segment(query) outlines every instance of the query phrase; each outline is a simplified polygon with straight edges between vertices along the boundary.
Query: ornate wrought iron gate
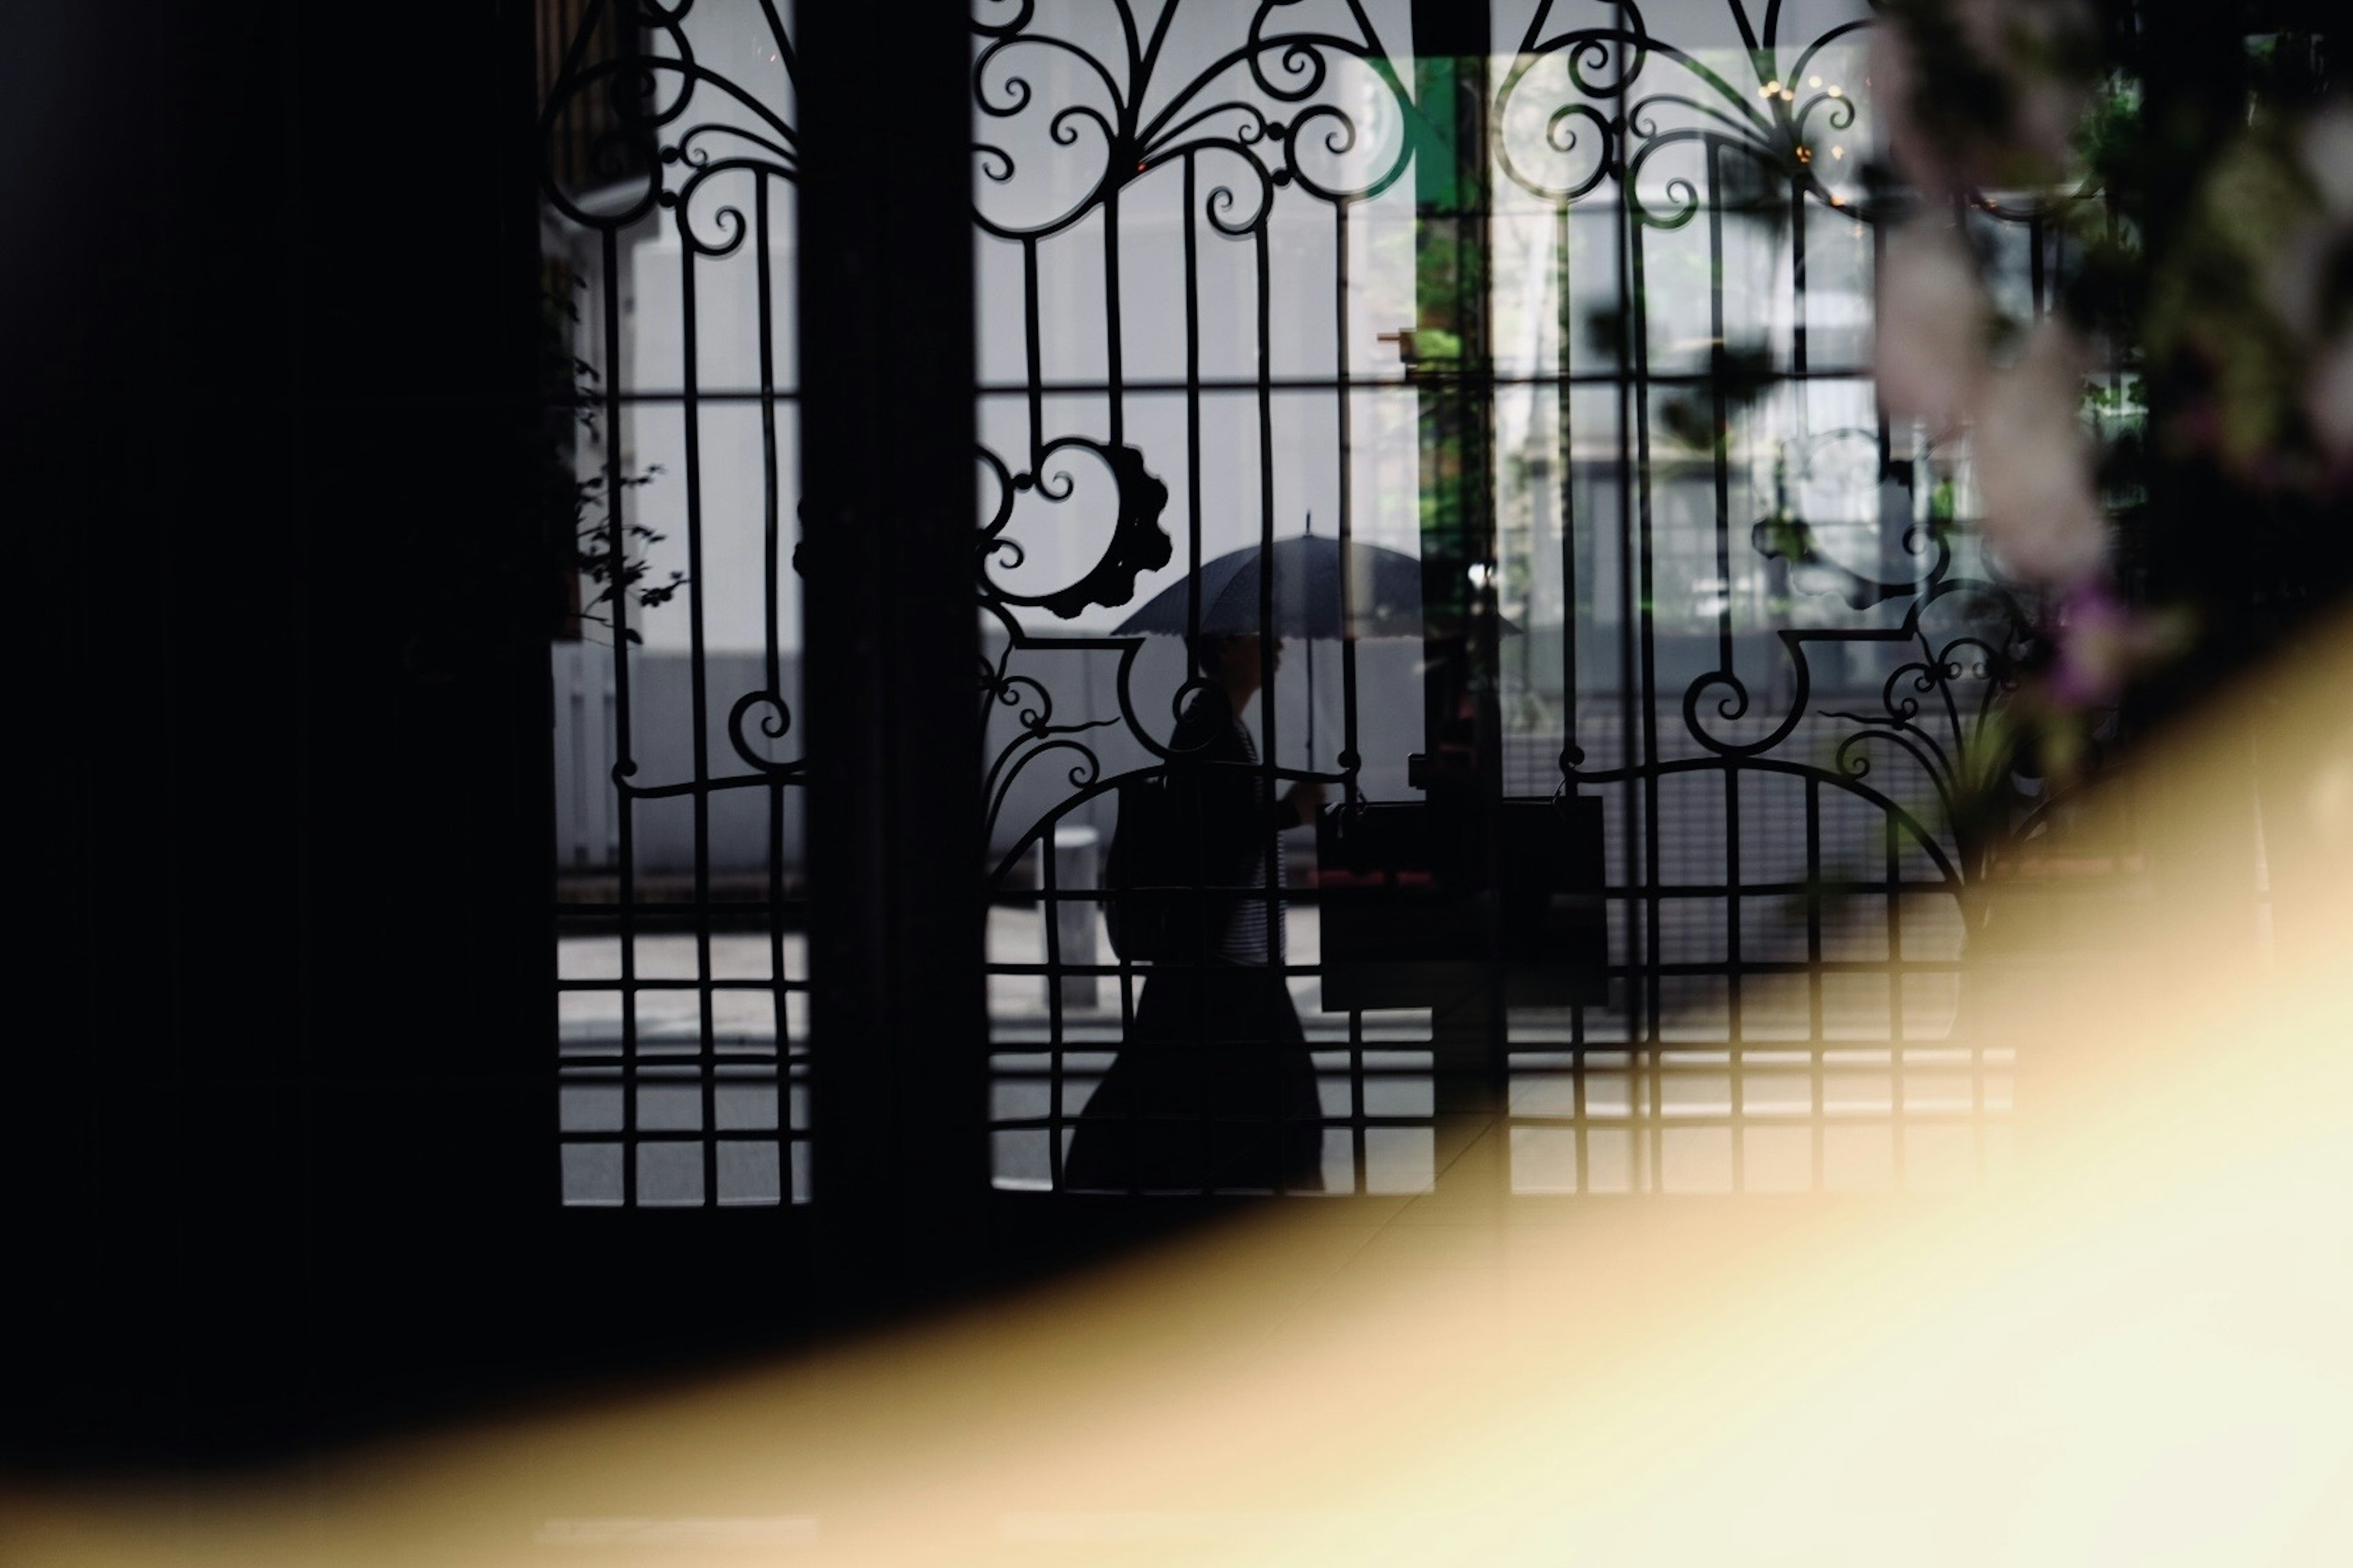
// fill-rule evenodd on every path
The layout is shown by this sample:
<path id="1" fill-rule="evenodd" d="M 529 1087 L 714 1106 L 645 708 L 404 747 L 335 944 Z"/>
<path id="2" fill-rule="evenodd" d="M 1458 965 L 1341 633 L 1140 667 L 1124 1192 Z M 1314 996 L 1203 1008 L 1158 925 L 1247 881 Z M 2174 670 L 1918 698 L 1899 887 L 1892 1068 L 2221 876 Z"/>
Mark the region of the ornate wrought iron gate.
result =
<path id="1" fill-rule="evenodd" d="M 1291 984 L 1319 1055 L 1328 1191 L 1416 1190 L 1446 1165 L 1450 1063 L 1508 1099 L 1513 1188 L 1525 1192 L 1780 1190 L 1968 1181 L 1999 1149 L 2007 1058 L 1959 1031 L 1958 959 L 1982 847 L 1954 804 L 2026 627 L 1971 544 L 1966 462 L 1876 411 L 1867 360 L 1876 230 L 1861 179 L 1873 142 L 1863 6 L 1511 3 L 1480 22 L 1403 4 L 1055 6 L 1024 2 L 978 7 L 974 85 L 981 255 L 983 465 L 993 481 L 980 593 L 995 637 L 982 688 L 993 716 L 987 775 L 997 896 L 990 947 L 998 1184 L 1057 1188 L 1074 1120 L 1134 1017 L 1137 973 L 1105 947 L 1092 915 L 1116 786 L 1155 769 L 1187 675 L 1173 642 L 1110 634 L 1127 607 L 1220 553 L 1316 529 L 1419 554 L 1433 635 L 1419 645 L 1343 639 L 1323 650 L 1320 690 L 1295 650 L 1253 721 L 1267 780 L 1323 779 L 1349 800 L 1409 797 L 1407 755 L 1462 743 L 1491 790 L 1511 798 L 1598 797 L 1607 819 L 1608 1002 L 1451 1016 L 1323 1009 L 1311 887 L 1293 887 Z M 1999 228 L 2039 307 L 2046 240 L 1993 207 L 1966 217 Z"/>
<path id="2" fill-rule="evenodd" d="M 800 875 L 799 596 L 790 565 L 796 530 L 794 44 L 776 5 L 547 0 L 542 7 L 543 180 L 553 414 L 572 464 L 550 481 L 571 495 L 580 641 L 557 644 L 559 790 L 569 807 L 555 921 L 560 957 L 560 1109 L 565 1202 L 587 1205 L 770 1205 L 807 1197 L 807 973 Z"/>
<path id="3" fill-rule="evenodd" d="M 1460 757 L 1488 798 L 1598 800 L 1607 848 L 1608 998 L 1551 1008 L 1327 1009 L 1304 844 L 1261 891 L 1293 913 L 1286 975 L 1317 1055 L 1327 1191 L 1414 1191 L 1441 1177 L 1450 1116 L 1486 1097 L 1508 1109 L 1512 1187 L 1525 1192 L 1799 1189 L 1968 1179 L 1998 1151 L 2008 1063 L 1959 1026 L 1958 959 L 1985 847 L 1954 805 L 2024 629 L 1973 547 L 1966 460 L 1876 412 L 1866 360 L 1877 229 L 1859 174 L 1873 145 L 1862 5 L 1495 0 L 1487 14 L 1409 0 L 979 0 L 971 18 L 983 508 L 974 562 L 984 627 L 992 1138 L 1000 1188 L 1057 1189 L 1074 1122 L 1134 1018 L 1140 973 L 1108 949 L 1097 917 L 1118 784 L 1164 767 L 1169 722 L 1196 681 L 1177 640 L 1117 633 L 1127 612 L 1218 555 L 1309 532 L 1418 559 L 1429 632 L 1418 641 L 1353 636 L 1294 647 L 1250 721 L 1268 787 L 1315 779 L 1346 803 L 1418 798 L 1413 759 Z M 551 273 L 576 364 L 550 398 L 577 426 L 588 640 L 558 655 L 581 699 L 558 722 L 584 809 L 560 913 L 565 1196 L 576 1204 L 772 1204 L 809 1195 L 796 573 L 794 42 L 774 4 L 549 3 L 543 126 Z M 1963 216 L 2016 257 L 2021 310 L 2040 308 L 2048 242 L 2035 220 L 1990 206 Z"/>

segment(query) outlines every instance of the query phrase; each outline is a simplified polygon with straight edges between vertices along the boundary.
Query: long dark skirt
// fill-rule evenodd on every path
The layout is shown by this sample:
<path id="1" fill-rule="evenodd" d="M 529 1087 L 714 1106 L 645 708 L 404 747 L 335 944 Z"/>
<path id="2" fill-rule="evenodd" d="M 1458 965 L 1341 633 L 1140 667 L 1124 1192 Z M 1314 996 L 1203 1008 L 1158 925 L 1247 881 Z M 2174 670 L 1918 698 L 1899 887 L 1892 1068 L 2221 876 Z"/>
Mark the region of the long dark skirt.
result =
<path id="1" fill-rule="evenodd" d="M 1082 1115 L 1064 1165 L 1065 1188 L 1097 1191 L 1322 1190 L 1320 1106 L 1314 1068 L 1294 1007 L 1280 973 L 1254 966 L 1215 965 L 1203 969 L 1155 968 L 1145 981 L 1127 1041 Z"/>

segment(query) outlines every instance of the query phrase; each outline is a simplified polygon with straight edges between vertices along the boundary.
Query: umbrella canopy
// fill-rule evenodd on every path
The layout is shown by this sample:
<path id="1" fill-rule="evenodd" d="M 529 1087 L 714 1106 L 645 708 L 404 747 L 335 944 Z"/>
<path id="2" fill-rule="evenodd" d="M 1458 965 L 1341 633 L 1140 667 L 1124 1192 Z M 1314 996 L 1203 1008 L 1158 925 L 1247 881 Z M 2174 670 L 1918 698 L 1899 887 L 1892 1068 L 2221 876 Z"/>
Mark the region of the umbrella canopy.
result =
<path id="1" fill-rule="evenodd" d="M 1344 605 L 1353 611 L 1345 631 L 1358 637 L 1419 638 L 1423 634 L 1420 562 L 1397 551 L 1352 540 L 1345 546 L 1336 539 L 1308 534 L 1278 539 L 1270 549 L 1256 544 L 1216 558 L 1199 567 L 1200 632 L 1214 636 L 1250 636 L 1264 630 L 1293 639 L 1339 639 L 1344 634 Z M 1185 635 L 1188 630 L 1189 583 L 1181 579 L 1134 613 L 1117 629 L 1117 634 Z M 1273 615 L 1271 626 L 1261 626 L 1262 581 L 1271 570 Z"/>

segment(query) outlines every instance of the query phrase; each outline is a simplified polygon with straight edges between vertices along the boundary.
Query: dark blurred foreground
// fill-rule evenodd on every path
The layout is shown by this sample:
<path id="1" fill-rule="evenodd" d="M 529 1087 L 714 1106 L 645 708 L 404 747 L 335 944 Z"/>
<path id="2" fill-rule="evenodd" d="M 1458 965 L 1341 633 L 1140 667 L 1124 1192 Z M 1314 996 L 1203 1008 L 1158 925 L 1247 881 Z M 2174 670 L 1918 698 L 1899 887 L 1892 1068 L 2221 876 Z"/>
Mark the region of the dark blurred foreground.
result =
<path id="1" fill-rule="evenodd" d="M 754 1552 L 815 1563 L 2320 1563 L 2353 1553 L 2353 985 L 2341 959 L 2353 928 L 2353 736 L 2340 698 L 2353 669 L 2353 627 L 2301 647 L 2291 670 L 2177 730 L 2097 809 L 2135 814 L 2168 870 L 2165 897 L 2102 912 L 2014 895 L 2000 912 L 2010 940 L 1969 975 L 2030 1067 L 2022 1161 L 2011 1179 L 1951 1200 L 1508 1205 L 1499 1184 L 1243 1222 L 987 1307 L 773 1361 L 217 1483 L 19 1487 L 0 1523 L 10 1561 L 65 1565 L 194 1562 L 435 1564 L 536 1562 L 592 1551 L 599 1562 L 727 1562 Z M 2293 721 L 2265 819 L 2291 900 L 2268 940 L 2240 917 L 2237 815 L 2246 803 L 2248 741 L 2271 718 Z M 1501 1174 L 1497 1133 L 1461 1156 Z"/>

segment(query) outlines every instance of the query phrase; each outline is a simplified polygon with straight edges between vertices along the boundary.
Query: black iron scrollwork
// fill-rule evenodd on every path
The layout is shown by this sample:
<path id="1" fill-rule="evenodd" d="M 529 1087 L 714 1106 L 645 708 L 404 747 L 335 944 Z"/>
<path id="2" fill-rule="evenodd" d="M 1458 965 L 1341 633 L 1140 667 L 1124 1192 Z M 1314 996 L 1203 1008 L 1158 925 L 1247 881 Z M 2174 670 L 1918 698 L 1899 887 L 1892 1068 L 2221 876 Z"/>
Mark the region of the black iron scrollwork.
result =
<path id="1" fill-rule="evenodd" d="M 754 245 L 765 267 L 767 241 L 762 226 L 775 202 L 771 185 L 797 178 L 798 135 L 776 102 L 797 78 L 798 58 L 774 0 L 759 0 L 755 34 L 760 64 L 772 68 L 774 79 L 764 83 L 731 75 L 699 57 L 693 35 L 697 0 L 590 0 L 575 28 L 540 117 L 543 191 L 554 212 L 600 238 L 611 267 L 622 233 L 667 214 L 689 265 L 733 258 Z M 701 783 L 707 789 L 764 784 L 804 774 L 803 760 L 772 758 L 762 744 L 785 739 L 795 721 L 784 694 L 779 604 L 784 503 L 772 441 L 765 458 L 765 675 L 762 685 L 735 698 L 723 728 L 732 752 L 754 772 Z M 616 786 L 624 796 L 675 793 L 684 785 L 635 783 L 636 764 L 625 756 L 613 771 Z M 623 405 L 609 375 L 598 400 L 607 428 L 617 428 Z M 763 420 L 773 425 L 777 410 L 773 387 L 763 395 Z M 618 363 L 618 344 L 606 343 L 606 363 Z M 758 331 L 771 330 L 764 310 Z"/>
<path id="2" fill-rule="evenodd" d="M 687 24 L 697 0 L 663 5 L 657 0 L 592 0 L 567 47 L 565 65 L 541 114 L 543 189 L 549 202 L 570 221 L 590 229 L 617 230 L 640 222 L 657 207 L 689 202 L 702 177 L 732 168 L 755 169 L 790 178 L 797 166 L 797 138 L 792 127 L 761 94 L 698 59 Z M 771 0 L 760 0 L 772 54 L 789 80 L 798 68 L 789 37 Z M 689 123 L 690 113 L 706 90 L 753 121 L 748 125 L 731 120 Z M 682 168 L 690 173 L 681 185 L 669 172 Z M 729 155 L 714 156 L 713 145 L 737 149 Z M 599 58 L 595 47 L 601 40 L 610 46 Z M 574 151 L 586 144 L 585 161 Z"/>
<path id="3" fill-rule="evenodd" d="M 1092 44 L 1042 20 L 1032 0 L 975 0 L 976 221 L 984 235 L 1019 247 L 1028 297 L 1028 451 L 1011 460 L 984 447 L 978 458 L 993 489 L 976 542 L 976 595 L 1006 636 L 1002 650 L 979 671 L 984 707 L 1017 722 L 987 769 L 988 818 L 994 831 L 1015 780 L 1043 758 L 1063 762 L 1074 795 L 1025 830 L 1002 866 L 1082 800 L 1116 785 L 1082 731 L 1117 728 L 1151 757 L 1166 751 L 1137 710 L 1131 682 L 1141 638 L 1037 636 L 1017 612 L 1035 609 L 1061 619 L 1131 602 L 1142 575 L 1169 565 L 1175 551 L 1163 518 L 1171 492 L 1124 431 L 1119 359 L 1122 306 L 1115 290 L 1106 301 L 1103 335 L 1112 355 L 1106 435 L 1047 434 L 1037 330 L 1040 247 L 1092 221 L 1103 226 L 1107 275 L 1117 283 L 1120 202 L 1138 183 L 1165 178 L 1184 194 L 1183 222 L 1206 236 L 1258 246 L 1262 278 L 1271 216 L 1283 192 L 1338 210 L 1389 190 L 1411 164 L 1410 95 L 1360 5 L 1345 6 L 1345 25 L 1328 23 L 1297 0 L 1261 0 L 1230 16 L 1247 23 L 1217 41 L 1172 37 L 1180 18 L 1208 15 L 1174 0 L 1145 15 L 1129 0 L 1109 0 L 1089 18 L 1100 26 Z M 1066 527 L 1094 529 L 1104 514 L 1088 470 L 1109 478 L 1111 522 L 1101 551 L 1074 579 L 1033 588 L 1007 580 L 1045 556 L 1038 535 L 1016 538 L 1016 513 L 1025 497 L 1069 508 Z M 1025 661 L 1080 650 L 1117 653 L 1116 720 L 1060 722 L 1046 681 L 1025 671 Z"/>
<path id="4" fill-rule="evenodd" d="M 1166 566 L 1172 557 L 1173 544 L 1161 521 L 1169 496 L 1166 485 L 1145 469 L 1144 453 L 1131 446 L 1112 447 L 1091 438 L 1072 436 L 1051 441 L 1042 450 L 1046 459 L 1064 451 L 1083 452 L 1094 458 L 1110 475 L 1115 489 L 1115 514 L 1103 554 L 1080 579 L 1039 595 L 1024 595 L 1006 588 L 990 578 L 987 566 L 993 561 L 1009 567 L 1019 566 L 1028 556 L 1018 541 L 1007 534 L 1018 496 L 1027 491 L 1056 503 L 1071 498 L 1077 483 L 1068 471 L 1048 468 L 1014 474 L 997 455 L 983 447 L 979 459 L 997 481 L 997 500 L 980 541 L 982 594 L 987 604 L 1042 608 L 1063 619 L 1074 618 L 1089 606 L 1116 607 L 1131 602 L 1138 575 Z"/>
<path id="5" fill-rule="evenodd" d="M 1810 595 L 1836 595 L 1855 611 L 1921 592 L 1921 580 L 1886 581 L 1859 573 L 1827 548 L 1810 522 L 1778 514 L 1759 520 L 1750 531 L 1751 548 L 1763 558 L 1781 561 L 1788 566 L 1793 589 Z M 1935 553 L 1924 574 L 1930 583 L 1941 580 L 1951 565 L 1950 529 L 1914 525 L 1905 534 L 1904 544 L 1910 551 L 1932 550 Z"/>
<path id="6" fill-rule="evenodd" d="M 1954 522 L 1911 523 L 1901 537 L 1904 567 L 1844 561 L 1832 537 L 1781 507 L 1746 531 L 1754 557 L 1780 564 L 1791 593 L 1836 597 L 1876 623 L 1851 628 L 1776 628 L 1787 668 L 1788 708 L 1760 723 L 1751 687 L 1734 668 L 1730 595 L 1718 611 L 1721 662 L 1682 691 L 1683 726 L 1702 756 L 1575 774 L 1588 783 L 1704 765 L 1790 771 L 1867 799 L 1906 830 L 1958 893 L 1984 871 L 2000 839 L 2042 807 L 2029 784 L 1997 777 L 2010 752 L 2001 713 L 2035 645 L 2031 616 L 2003 584 L 1955 574 Z M 1845 21 L 1793 47 L 1778 37 L 1781 6 L 1768 5 L 1758 27 L 1745 5 L 1728 0 L 1725 16 L 1740 36 L 1751 79 L 1738 79 L 1653 30 L 1635 0 L 1587 7 L 1542 0 L 1496 94 L 1497 163 L 1507 179 L 1563 212 L 1608 184 L 1632 228 L 1624 244 L 1633 309 L 1643 306 L 1643 231 L 1670 232 L 1736 208 L 1778 226 L 1817 204 L 1861 225 L 1876 219 L 1825 177 L 1844 161 L 1823 155 L 1829 135 L 1854 129 L 1861 105 L 1824 53 L 1873 24 L 1866 17 Z M 1812 711 L 1816 653 L 1843 646 L 1912 649 L 1881 684 L 1876 709 Z M 1923 823 L 1873 780 L 1873 754 L 1903 760 L 1936 796 L 1936 824 Z M 1811 717 L 1858 726 L 1831 743 L 1827 766 L 1778 755 Z M 1719 308 L 1713 363 L 1715 419 L 1726 427 L 1738 405 Z M 1723 506 L 1730 443 L 1719 433 L 1714 450 L 1718 489 L 1718 559 L 1728 581 L 1733 551 Z M 1698 154 L 1692 171 L 1644 179 L 1651 160 L 1678 146 Z M 1650 373 L 1641 324 L 1627 334 L 1628 372 L 1639 390 Z M 1876 452 L 1877 432 L 1833 431 L 1824 441 L 1866 437 Z M 1896 625 L 1880 617 L 1900 605 Z"/>
<path id="7" fill-rule="evenodd" d="M 1748 689 L 1729 670 L 1705 674 L 1685 690 L 1682 706 L 1687 731 L 1710 753 L 1727 758 L 1760 757 L 1787 742 L 1806 717 L 1813 692 L 1812 649 L 1874 646 L 1916 650 L 1882 680 L 1877 711 L 1824 709 L 1819 716 L 1863 726 L 1838 740 L 1825 779 L 1857 784 L 1874 773 L 1870 753 L 1879 748 L 1909 760 L 1936 796 L 1936 819 L 1954 846 L 1952 858 L 1931 847 L 1931 856 L 1960 884 L 1981 877 L 2004 840 L 2026 826 L 2047 803 L 1999 772 L 2010 751 L 2000 708 L 2017 690 L 2038 642 L 2033 617 L 2014 592 L 1997 581 L 1954 575 L 1953 524 L 1934 521 L 1908 528 L 1904 547 L 1925 563 L 1917 581 L 1888 582 L 1866 576 L 1841 562 L 1809 522 L 1778 514 L 1754 525 L 1750 542 L 1759 555 L 1787 563 L 1793 589 L 1816 595 L 1836 595 L 1856 610 L 1907 599 L 1900 625 L 1856 629 L 1784 629 L 1777 633 L 1794 677 L 1788 710 L 1766 735 L 1741 742 L 1717 737 L 1707 723 L 1708 695 L 1718 692 L 1714 716 L 1727 721 L 1746 717 Z"/>
<path id="8" fill-rule="evenodd" d="M 1067 784 L 1085 793 L 1102 778 L 1102 760 L 1091 746 L 1071 737 L 1114 725 L 1112 720 L 1057 722 L 1052 692 L 1045 681 L 1012 669 L 1017 654 L 1043 645 L 1026 634 L 1014 612 L 1020 607 L 1040 607 L 1067 620 L 1092 605 L 1116 607 L 1133 599 L 1137 575 L 1167 564 L 1174 547 L 1160 520 L 1167 500 L 1166 486 L 1145 469 L 1144 455 L 1133 447 L 1113 447 L 1090 438 L 1067 436 L 1045 446 L 1044 455 L 1077 450 L 1093 458 L 1113 479 L 1116 511 L 1105 548 L 1092 566 L 1076 580 L 1035 595 L 1008 590 L 991 579 L 989 564 L 1019 567 L 1028 556 L 1019 541 L 1008 534 L 1018 497 L 1027 492 L 1058 503 L 1072 499 L 1077 482 L 1066 470 L 1013 473 L 1002 458 L 984 446 L 977 452 L 984 469 L 995 482 L 996 500 L 978 543 L 982 603 L 1008 635 L 1005 646 L 995 659 L 983 658 L 979 676 L 985 708 L 1011 709 L 1018 723 L 1015 736 L 992 760 L 984 782 L 988 822 L 997 821 L 1014 782 L 1034 763 L 1050 754 L 1068 757 Z M 1124 701 L 1139 637 L 1053 640 L 1056 647 L 1120 648 L 1119 686 Z"/>
<path id="9" fill-rule="evenodd" d="M 1871 25 L 1860 19 L 1831 27 L 1782 62 L 1778 4 L 1768 8 L 1760 32 L 1736 0 L 1727 7 L 1745 46 L 1755 82 L 1739 85 L 1692 51 L 1653 33 L 1634 0 L 1600 0 L 1612 20 L 1554 29 L 1556 4 L 1546 0 L 1536 7 L 1497 94 L 1498 159 L 1506 175 L 1530 194 L 1554 200 L 1575 200 L 1613 177 L 1621 182 L 1630 214 L 1649 226 L 1673 230 L 1693 220 L 1704 202 L 1690 179 L 1674 176 L 1662 189 L 1672 208 L 1656 212 L 1644 200 L 1640 175 L 1650 159 L 1667 147 L 1698 142 L 1714 155 L 1732 150 L 1754 159 L 1806 197 L 1841 206 L 1844 200 L 1820 177 L 1810 140 L 1818 112 L 1827 129 L 1843 132 L 1853 125 L 1858 102 L 1842 83 L 1807 88 L 1822 50 Z M 1670 61 L 1679 73 L 1672 81 L 1646 91 L 1653 58 Z M 1542 128 L 1532 139 L 1527 129 L 1532 117 Z"/>
<path id="10" fill-rule="evenodd" d="M 1277 26 L 1300 0 L 1258 0 L 1241 43 L 1225 48 L 1184 81 L 1166 80 L 1166 42 L 1180 5 L 1165 5 L 1145 31 L 1129 0 L 1111 0 L 1124 47 L 1108 59 L 1069 37 L 1036 28 L 1035 5 L 1024 2 L 1001 20 L 988 15 L 1008 0 L 985 0 L 973 29 L 987 41 L 976 55 L 973 73 L 976 110 L 999 131 L 983 131 L 974 150 L 983 182 L 978 220 L 985 231 L 1007 238 L 1036 238 L 1067 230 L 1127 184 L 1192 155 L 1230 153 L 1250 184 L 1248 203 L 1222 187 L 1217 222 L 1236 234 L 1261 223 L 1276 189 L 1292 184 L 1327 202 L 1376 195 L 1401 175 L 1411 155 L 1401 113 L 1377 142 L 1366 138 L 1359 115 L 1335 90 L 1345 76 L 1356 79 L 1365 102 L 1408 106 L 1410 98 L 1361 10 L 1352 6 L 1356 36 Z M 1079 84 L 1066 100 L 1043 105 L 1029 72 L 1057 67 Z M 1034 212 L 1015 212 L 1030 173 Z"/>

